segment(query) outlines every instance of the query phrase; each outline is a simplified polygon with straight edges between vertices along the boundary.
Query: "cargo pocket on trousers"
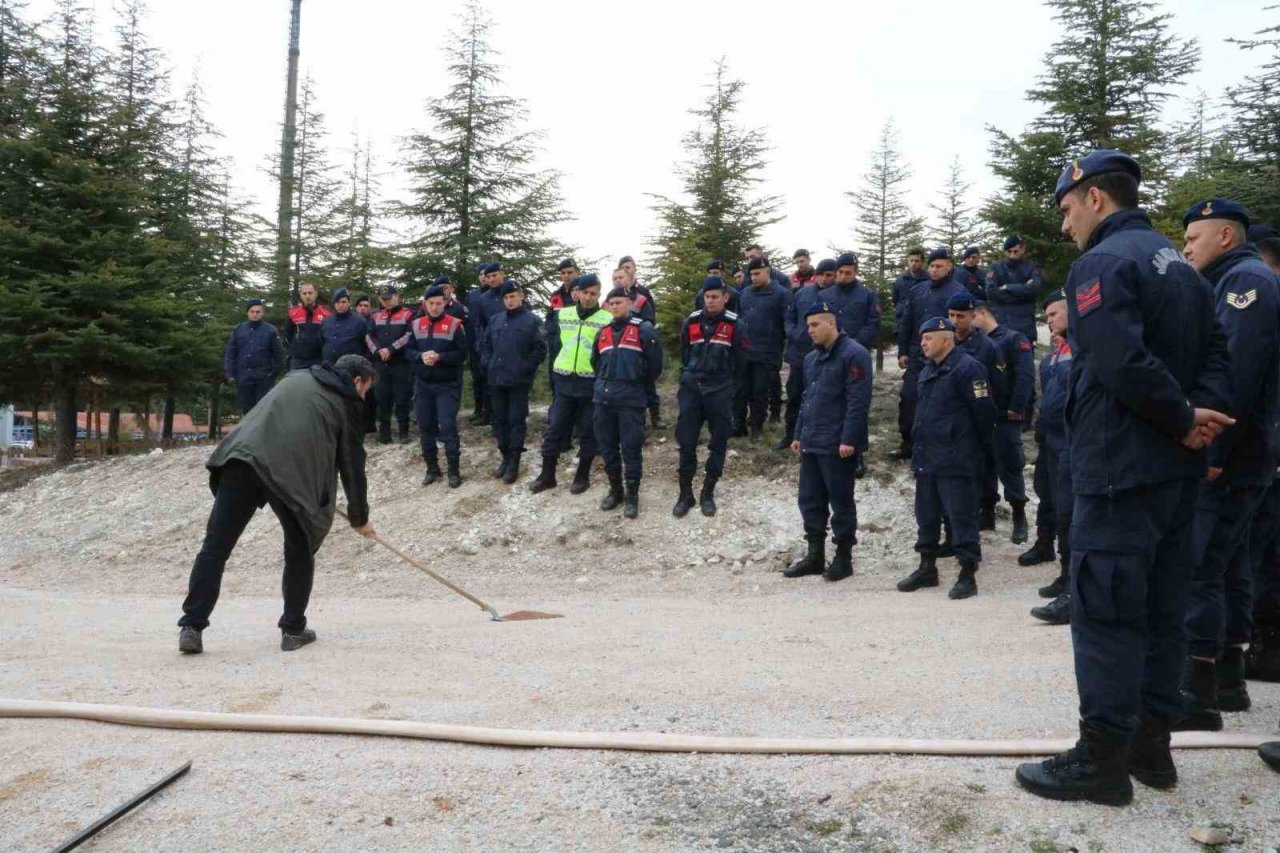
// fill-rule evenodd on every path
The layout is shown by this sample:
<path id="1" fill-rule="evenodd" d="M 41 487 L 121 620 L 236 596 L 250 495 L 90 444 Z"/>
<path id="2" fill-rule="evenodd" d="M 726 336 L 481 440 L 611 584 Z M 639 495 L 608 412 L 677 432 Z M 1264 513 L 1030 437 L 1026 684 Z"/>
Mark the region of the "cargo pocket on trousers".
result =
<path id="1" fill-rule="evenodd" d="M 1126 619 L 1139 615 L 1132 612 L 1132 603 L 1124 601 L 1127 586 L 1123 562 L 1128 555 L 1124 555 L 1093 551 L 1074 552 L 1071 556 L 1071 585 L 1076 611 L 1084 614 L 1091 620 L 1107 623 L 1121 621 L 1122 614 Z"/>

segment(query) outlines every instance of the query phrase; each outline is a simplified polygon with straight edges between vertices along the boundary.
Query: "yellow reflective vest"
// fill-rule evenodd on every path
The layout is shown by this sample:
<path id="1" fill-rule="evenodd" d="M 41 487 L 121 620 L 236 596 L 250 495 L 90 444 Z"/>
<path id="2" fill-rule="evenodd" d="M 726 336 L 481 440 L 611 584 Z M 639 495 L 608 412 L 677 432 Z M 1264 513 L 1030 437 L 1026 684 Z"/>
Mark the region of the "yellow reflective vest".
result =
<path id="1" fill-rule="evenodd" d="M 612 321 L 612 315 L 604 309 L 599 309 L 584 319 L 580 319 L 576 303 L 557 310 L 556 315 L 560 336 L 560 348 L 553 366 L 553 372 L 560 375 L 593 378 L 594 374 L 591 363 L 591 353 L 597 333 Z"/>

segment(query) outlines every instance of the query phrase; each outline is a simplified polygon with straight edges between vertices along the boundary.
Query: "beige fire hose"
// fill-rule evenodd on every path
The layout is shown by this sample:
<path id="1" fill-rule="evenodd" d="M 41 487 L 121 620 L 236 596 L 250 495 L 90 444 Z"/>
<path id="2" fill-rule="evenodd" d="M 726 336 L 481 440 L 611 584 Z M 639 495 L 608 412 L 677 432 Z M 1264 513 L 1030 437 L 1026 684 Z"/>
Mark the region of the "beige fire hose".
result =
<path id="1" fill-rule="evenodd" d="M 853 737 L 845 738 L 779 738 L 706 736 L 643 732 L 568 732 L 520 730 L 392 720 L 221 713 L 77 703 L 0 699 L 0 717 L 78 719 L 145 727 L 226 731 L 356 735 L 399 737 L 507 747 L 614 750 L 693 753 L 812 754 L 899 754 L 977 756 L 1029 756 L 1054 754 L 1074 746 L 1074 739 L 949 740 Z M 1175 749 L 1255 749 L 1263 743 L 1280 738 L 1275 734 L 1187 732 L 1172 735 Z"/>

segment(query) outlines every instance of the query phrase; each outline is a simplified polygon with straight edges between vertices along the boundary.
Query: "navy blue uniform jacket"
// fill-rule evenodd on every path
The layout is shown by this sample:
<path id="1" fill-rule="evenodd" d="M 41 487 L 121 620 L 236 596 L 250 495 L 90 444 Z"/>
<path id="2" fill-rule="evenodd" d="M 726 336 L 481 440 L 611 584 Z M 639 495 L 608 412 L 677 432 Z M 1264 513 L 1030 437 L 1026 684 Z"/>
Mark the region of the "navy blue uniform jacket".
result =
<path id="1" fill-rule="evenodd" d="M 325 318 L 321 326 L 321 334 L 323 341 L 322 359 L 331 364 L 343 355 L 356 355 L 369 356 L 366 340 L 369 330 L 369 322 L 353 310 L 349 310 L 345 313 L 335 313 Z"/>
<path id="2" fill-rule="evenodd" d="M 1061 452 L 1067 447 L 1065 413 L 1073 357 L 1070 344 L 1064 342 L 1057 351 L 1045 357 L 1040 366 L 1040 373 L 1042 394 L 1036 426 L 1036 439 L 1052 450 Z"/>
<path id="3" fill-rule="evenodd" d="M 538 367 L 546 357 L 548 350 L 542 326 L 535 313 L 522 306 L 514 311 L 504 309 L 489 319 L 480 348 L 481 365 L 486 374 L 489 385 L 497 387 L 531 386 L 534 380 Z"/>
<path id="4" fill-rule="evenodd" d="M 789 288 L 770 282 L 762 287 L 746 286 L 741 292 L 739 300 L 739 327 L 744 332 L 748 361 L 780 366 L 786 338 L 785 323 L 787 308 L 791 295 Z"/>
<path id="5" fill-rule="evenodd" d="M 646 408 L 648 400 L 646 386 L 651 381 L 656 382 L 662 371 L 662 350 L 652 325 L 634 315 L 624 320 L 615 319 L 597 333 L 592 351 L 592 365 L 596 376 L 593 398 L 595 404 Z"/>
<path id="6" fill-rule="evenodd" d="M 262 320 L 251 322 L 246 320 L 238 324 L 233 330 L 224 351 L 224 375 L 237 383 L 253 383 L 272 378 L 279 373 L 284 363 L 284 351 L 279 335 L 274 327 Z"/>
<path id="7" fill-rule="evenodd" d="M 1137 209 L 1115 212 L 1094 228 L 1085 253 L 1072 266 L 1066 287 L 1073 358 L 1071 382 L 1066 413 L 1075 494 L 1102 494 L 1185 478 L 1202 479 L 1206 469 L 1204 453 L 1186 449 L 1180 442 L 1193 426 L 1195 406 L 1224 411 L 1230 408 L 1230 359 L 1223 330 L 1216 317 L 1212 289 L 1166 238 L 1154 231 L 1146 213 Z"/>
<path id="8" fill-rule="evenodd" d="M 930 280 L 916 286 L 900 309 L 898 317 L 901 322 L 897 323 L 898 356 L 910 356 L 916 358 L 923 358 L 918 329 L 928 319 L 948 316 L 947 303 L 953 295 L 966 293 L 964 287 L 952 276 L 938 282 Z"/>
<path id="9" fill-rule="evenodd" d="M 1002 420 L 1006 411 L 1025 412 L 1029 406 L 1034 387 L 1035 367 L 1033 346 L 1026 336 L 1008 326 L 997 326 L 988 336 L 1000 349 L 1003 355 L 1005 367 L 1004 381 L 995 399 Z"/>
<path id="10" fill-rule="evenodd" d="M 987 271 L 980 266 L 970 268 L 962 264 L 955 267 L 955 277 L 975 299 L 986 300 L 986 287 Z"/>
<path id="11" fill-rule="evenodd" d="M 795 291 L 787 312 L 787 324 L 788 352 L 797 349 L 801 351 L 801 361 L 812 345 L 807 332 L 806 310 L 820 302 L 826 302 L 837 314 L 839 328 L 868 350 L 873 349 L 881 327 L 882 312 L 876 295 L 859 279 L 848 285 L 834 284 L 822 290 L 811 284 Z"/>
<path id="12" fill-rule="evenodd" d="M 801 446 L 801 452 L 823 455 L 837 455 L 839 445 L 850 445 L 864 452 L 868 446 L 868 424 L 873 378 L 872 360 L 867 349 L 842 332 L 829 349 L 816 347 L 806 356 L 803 366 L 804 393 L 796 426 L 796 437 Z"/>
<path id="13" fill-rule="evenodd" d="M 986 448 L 993 446 L 995 409 L 986 370 L 976 361 L 956 347 L 940 364 L 927 359 L 919 378 L 918 402 L 912 434 L 913 442 L 912 469 L 915 473 L 935 476 L 974 477 L 980 472 Z"/>
<path id="14" fill-rule="evenodd" d="M 1000 324 L 1011 326 L 1034 342 L 1036 338 L 1035 322 L 1038 296 L 1043 288 L 1042 270 L 1024 257 L 1016 261 L 1006 258 L 996 262 L 987 274 L 986 299 L 992 306 L 992 312 Z"/>
<path id="15" fill-rule="evenodd" d="M 1003 352 L 999 346 L 987 335 L 974 327 L 969 337 L 962 341 L 957 338 L 957 348 L 977 361 L 986 372 L 993 408 L 996 412 L 996 420 L 1004 420 L 1005 409 L 1003 400 L 1008 396 L 1008 383 L 1007 366 Z"/>

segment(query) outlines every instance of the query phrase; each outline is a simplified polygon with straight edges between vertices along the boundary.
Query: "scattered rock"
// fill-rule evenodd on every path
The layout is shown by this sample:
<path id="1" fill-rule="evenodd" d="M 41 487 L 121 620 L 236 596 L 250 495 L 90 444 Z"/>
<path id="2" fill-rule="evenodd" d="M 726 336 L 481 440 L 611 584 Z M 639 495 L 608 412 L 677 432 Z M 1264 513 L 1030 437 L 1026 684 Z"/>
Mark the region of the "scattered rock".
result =
<path id="1" fill-rule="evenodd" d="M 384 819 L 383 824 L 387 826 L 394 826 L 394 818 L 391 816 L 386 816 Z"/>
<path id="2" fill-rule="evenodd" d="M 1199 826 L 1192 829 L 1190 833 L 1191 839 L 1199 843 L 1206 845 L 1222 845 L 1230 842 L 1230 836 L 1226 831 L 1212 826 Z"/>
<path id="3" fill-rule="evenodd" d="M 751 558 L 753 562 L 765 562 L 771 557 L 772 551 L 766 548 L 756 551 Z"/>

